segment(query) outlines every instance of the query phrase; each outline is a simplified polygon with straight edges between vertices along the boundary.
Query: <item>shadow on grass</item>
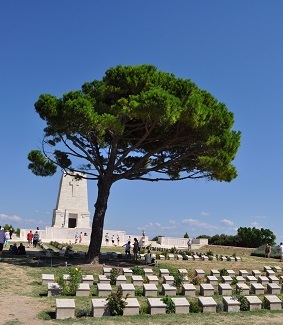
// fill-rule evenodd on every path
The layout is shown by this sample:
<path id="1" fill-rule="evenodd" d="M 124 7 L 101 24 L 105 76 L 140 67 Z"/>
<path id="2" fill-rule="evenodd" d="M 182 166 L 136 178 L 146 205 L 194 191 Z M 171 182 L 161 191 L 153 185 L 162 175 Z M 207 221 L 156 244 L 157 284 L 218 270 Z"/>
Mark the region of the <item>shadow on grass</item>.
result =
<path id="1" fill-rule="evenodd" d="M 43 312 L 39 313 L 38 318 L 42 320 L 49 320 L 56 319 L 56 312 L 49 310 L 45 311 L 41 311 Z"/>

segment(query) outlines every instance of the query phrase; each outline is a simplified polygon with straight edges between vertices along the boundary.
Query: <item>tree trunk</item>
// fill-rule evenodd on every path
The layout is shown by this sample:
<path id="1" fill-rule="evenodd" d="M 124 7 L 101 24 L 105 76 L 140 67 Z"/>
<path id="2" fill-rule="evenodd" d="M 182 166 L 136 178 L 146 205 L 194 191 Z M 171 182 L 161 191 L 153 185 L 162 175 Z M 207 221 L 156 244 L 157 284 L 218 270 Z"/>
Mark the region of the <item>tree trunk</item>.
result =
<path id="1" fill-rule="evenodd" d="M 110 187 L 111 189 L 112 182 L 104 178 L 100 178 L 97 183 L 98 189 L 98 193 L 97 200 L 95 204 L 95 209 L 93 221 L 92 226 L 92 231 L 87 256 L 89 263 L 94 264 L 99 264 L 99 258 L 102 240 L 103 232 L 104 220 L 107 208 L 107 204 L 110 192 Z"/>

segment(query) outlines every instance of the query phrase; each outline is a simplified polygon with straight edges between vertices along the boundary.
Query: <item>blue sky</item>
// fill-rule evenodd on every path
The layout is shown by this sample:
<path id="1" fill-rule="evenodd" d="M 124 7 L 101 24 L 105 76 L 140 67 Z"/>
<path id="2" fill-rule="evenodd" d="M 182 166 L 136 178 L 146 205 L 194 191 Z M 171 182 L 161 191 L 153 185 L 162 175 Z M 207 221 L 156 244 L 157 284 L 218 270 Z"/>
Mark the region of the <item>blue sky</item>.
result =
<path id="1" fill-rule="evenodd" d="M 174 2 L 166 0 L 120 1 L 113 0 L 95 1 L 88 0 L 82 1 L 15 1 L 0 2 L 0 34 L 1 38 L 0 63 L 0 105 L 1 109 L 0 130 L 0 164 L 1 172 L 0 205 L 0 224 L 11 223 L 16 227 L 29 228 L 51 226 L 52 212 L 56 204 L 60 174 L 46 178 L 36 177 L 27 168 L 27 155 L 30 150 L 39 147 L 44 125 L 34 110 L 34 104 L 40 94 L 49 93 L 61 97 L 63 93 L 80 88 L 84 82 L 102 78 L 107 69 L 119 64 L 124 65 L 152 64 L 164 71 L 174 73 L 177 77 L 188 78 L 226 104 L 229 110 L 235 114 L 235 130 L 242 131 L 242 143 L 235 161 L 239 176 L 231 183 L 208 182 L 204 180 L 153 184 L 139 181 L 120 181 L 112 187 L 104 229 L 119 229 L 135 235 L 144 228 L 149 237 L 159 235 L 182 237 L 186 231 L 192 238 L 201 234 L 213 235 L 218 233 L 235 234 L 238 227 L 261 227 L 270 229 L 277 235 L 277 242 L 283 240 L 282 209 L 283 179 L 282 172 L 283 146 L 282 110 L 283 70 L 283 4 L 281 0 L 266 1 L 258 0 L 219 1 L 205 0 L 179 0 Z M 89 211 L 93 214 L 96 197 L 96 182 L 89 182 Z"/>

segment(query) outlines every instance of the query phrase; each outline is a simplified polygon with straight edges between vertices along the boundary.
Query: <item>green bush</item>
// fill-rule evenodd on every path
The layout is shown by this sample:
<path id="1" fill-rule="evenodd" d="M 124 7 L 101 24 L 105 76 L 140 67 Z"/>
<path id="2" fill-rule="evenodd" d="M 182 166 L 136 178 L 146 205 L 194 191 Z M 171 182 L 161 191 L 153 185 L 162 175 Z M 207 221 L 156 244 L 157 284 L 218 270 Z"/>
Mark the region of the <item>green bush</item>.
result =
<path id="1" fill-rule="evenodd" d="M 190 304 L 190 313 L 200 313 L 202 312 L 202 308 L 198 305 L 197 301 L 191 301 Z"/>
<path id="2" fill-rule="evenodd" d="M 111 285 L 115 285 L 116 284 L 116 280 L 117 278 L 120 274 L 120 270 L 117 268 L 112 268 L 110 272 L 110 283 Z"/>
<path id="3" fill-rule="evenodd" d="M 107 305 L 112 316 L 122 316 L 125 308 L 127 304 L 125 300 L 128 296 L 129 294 L 126 295 L 126 297 L 123 297 L 122 291 L 119 287 L 116 293 L 112 292 L 107 298 L 106 300 L 108 301 Z"/>
<path id="4" fill-rule="evenodd" d="M 89 308 L 78 308 L 76 311 L 76 317 L 90 317 L 91 315 L 91 309 Z"/>
<path id="5" fill-rule="evenodd" d="M 249 309 L 249 304 L 247 298 L 243 295 L 239 294 L 238 296 L 237 294 L 237 299 L 240 303 L 240 310 L 243 311 L 248 311 Z"/>
<path id="6" fill-rule="evenodd" d="M 163 299 L 162 297 L 162 301 L 166 304 L 166 312 L 167 314 L 174 313 L 175 313 L 175 306 L 171 298 L 171 296 L 170 298 L 167 294 Z"/>
<path id="7" fill-rule="evenodd" d="M 180 273 L 178 272 L 173 274 L 174 278 L 174 286 L 175 286 L 177 290 L 177 294 L 181 294 L 180 293 L 182 286 L 184 283 L 186 275 L 184 273 Z"/>
<path id="8" fill-rule="evenodd" d="M 72 295 L 70 296 L 76 295 L 76 292 L 82 280 L 82 275 L 79 269 L 77 268 L 72 267 L 68 269 L 69 278 L 70 279 L 66 280 L 63 278 L 63 274 L 60 274 L 57 281 L 62 290 L 61 293 L 63 295 L 68 296 Z"/>
<path id="9" fill-rule="evenodd" d="M 224 269 L 219 270 L 220 274 L 220 276 L 228 276 L 229 274 L 226 268 L 222 268 Z"/>
<path id="10" fill-rule="evenodd" d="M 144 269 L 139 267 L 132 267 L 131 270 L 132 270 L 132 274 L 135 275 L 139 275 L 144 276 L 145 272 L 144 274 Z"/>

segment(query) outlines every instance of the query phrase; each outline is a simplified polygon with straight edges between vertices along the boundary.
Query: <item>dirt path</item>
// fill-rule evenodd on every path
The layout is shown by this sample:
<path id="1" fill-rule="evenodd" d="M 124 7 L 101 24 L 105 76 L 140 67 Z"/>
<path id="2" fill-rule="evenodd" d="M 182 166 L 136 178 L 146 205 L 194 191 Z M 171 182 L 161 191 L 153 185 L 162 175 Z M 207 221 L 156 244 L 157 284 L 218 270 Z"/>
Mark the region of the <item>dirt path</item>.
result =
<path id="1" fill-rule="evenodd" d="M 15 265 L 5 263 L 5 268 L 1 262 L 0 266 L 1 278 L 1 284 L 0 307 L 1 313 L 0 320 L 0 324 L 19 325 L 21 324 L 38 325 L 41 321 L 36 317 L 40 311 L 51 307 L 38 298 L 25 295 L 28 292 L 32 292 L 33 288 L 31 284 L 32 279 L 27 275 L 24 269 Z M 53 321 L 48 321 L 47 324 L 53 324 Z"/>

